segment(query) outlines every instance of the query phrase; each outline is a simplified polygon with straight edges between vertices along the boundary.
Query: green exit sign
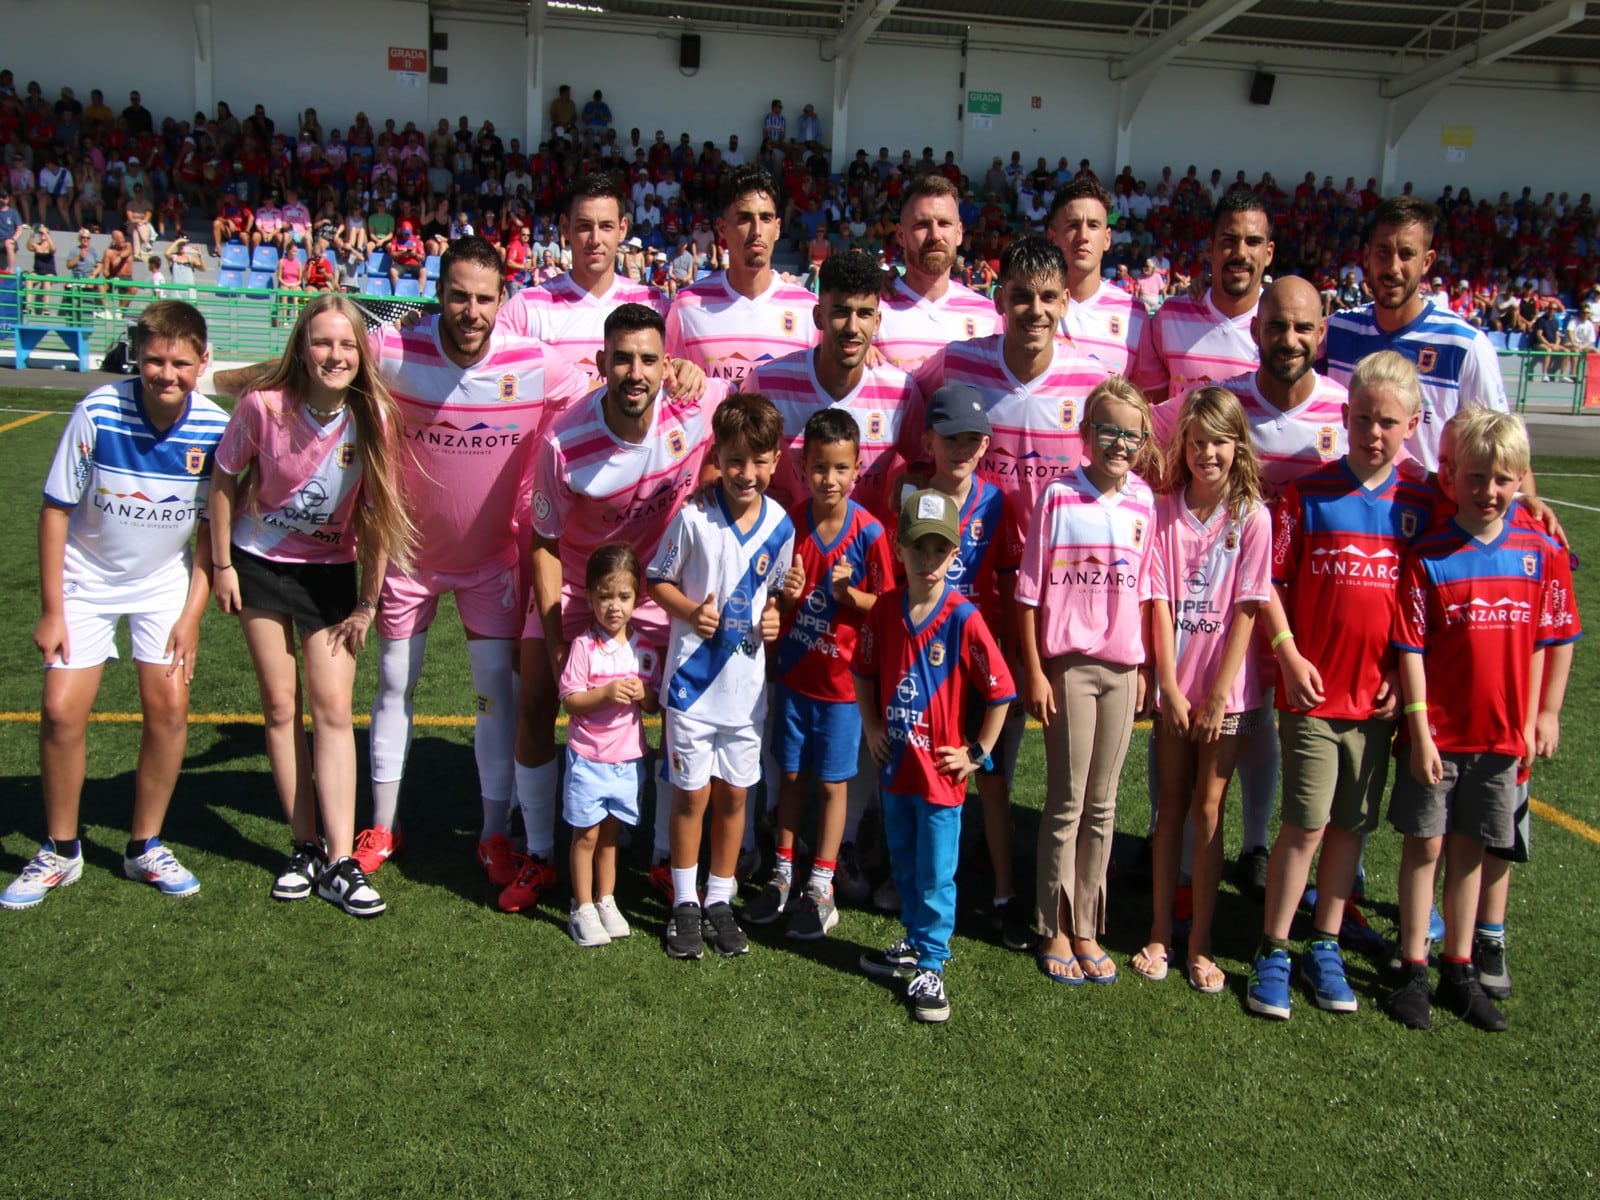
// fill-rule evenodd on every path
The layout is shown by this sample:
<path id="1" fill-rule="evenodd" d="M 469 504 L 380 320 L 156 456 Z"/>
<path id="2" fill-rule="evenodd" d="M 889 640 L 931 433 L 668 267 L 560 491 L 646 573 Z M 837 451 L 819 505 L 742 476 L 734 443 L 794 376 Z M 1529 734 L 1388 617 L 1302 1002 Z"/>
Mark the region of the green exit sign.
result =
<path id="1" fill-rule="evenodd" d="M 1000 115 L 1002 110 L 1002 94 L 998 92 L 968 91 L 968 109 L 970 113 L 977 114 Z"/>

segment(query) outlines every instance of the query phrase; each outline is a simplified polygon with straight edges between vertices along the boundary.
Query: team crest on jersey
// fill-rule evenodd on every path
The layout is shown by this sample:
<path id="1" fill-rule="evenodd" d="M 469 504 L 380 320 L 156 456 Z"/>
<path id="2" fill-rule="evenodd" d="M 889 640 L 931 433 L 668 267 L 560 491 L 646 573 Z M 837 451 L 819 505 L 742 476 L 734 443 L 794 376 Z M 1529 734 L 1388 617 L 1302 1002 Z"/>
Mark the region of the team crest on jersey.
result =
<path id="1" fill-rule="evenodd" d="M 638 665 L 641 674 L 647 676 L 654 672 L 656 665 L 656 659 L 654 651 L 646 649 L 640 652 L 638 656 Z"/>
<path id="2" fill-rule="evenodd" d="M 1336 433 L 1332 426 L 1324 426 L 1319 429 L 1317 445 L 1319 455 L 1325 458 L 1332 456 L 1336 450 Z"/>
<path id="3" fill-rule="evenodd" d="M 1522 556 L 1522 565 L 1525 575 L 1531 578 L 1536 577 L 1538 568 L 1538 555 L 1530 553 Z"/>
<path id="4" fill-rule="evenodd" d="M 202 447 L 190 447 L 185 456 L 185 471 L 192 475 L 198 475 L 203 472 L 205 461 L 205 453 Z"/>
<path id="5" fill-rule="evenodd" d="M 343 443 L 339 448 L 337 456 L 337 465 L 342 468 L 348 468 L 353 464 L 356 458 L 356 447 L 350 443 Z"/>
<path id="6" fill-rule="evenodd" d="M 867 425 L 867 439 L 873 441 L 879 441 L 883 439 L 884 433 L 884 414 L 879 411 L 874 411 L 869 414 Z"/>
<path id="7" fill-rule="evenodd" d="M 755 564 L 755 572 L 758 577 L 765 577 L 771 562 L 770 555 L 764 551 L 757 558 Z"/>
<path id="8" fill-rule="evenodd" d="M 1400 516 L 1400 524 L 1402 536 L 1408 539 L 1415 537 L 1418 523 L 1417 514 L 1412 511 L 1403 511 Z"/>
<path id="9" fill-rule="evenodd" d="M 970 535 L 970 540 L 975 543 L 981 543 L 983 539 L 984 528 L 982 519 L 974 517 L 968 522 L 968 531 Z"/>
<path id="10" fill-rule="evenodd" d="M 477 695 L 477 712 L 481 715 L 488 715 L 491 711 L 492 705 L 489 698 L 481 694 Z"/>
<path id="11" fill-rule="evenodd" d="M 1226 553 L 1233 553 L 1237 551 L 1239 542 L 1239 538 L 1238 531 L 1230 528 L 1226 532 L 1224 537 L 1223 548 Z"/>
<path id="12" fill-rule="evenodd" d="M 1064 430 L 1071 430 L 1076 426 L 1077 422 L 1075 418 L 1076 408 L 1076 401 L 1070 398 L 1062 401 L 1060 406 L 1059 415 L 1060 427 Z"/>
<path id="13" fill-rule="evenodd" d="M 795 314 L 791 311 L 785 310 L 782 314 L 782 327 L 785 334 L 793 334 L 796 329 L 796 321 Z"/>
<path id="14" fill-rule="evenodd" d="M 970 317 L 966 317 L 964 324 L 965 334 L 968 339 L 972 338 L 976 336 L 976 328 L 975 321 Z"/>
<path id="15" fill-rule="evenodd" d="M 1426 373 L 1433 369 L 1437 361 L 1437 349 L 1431 346 L 1422 348 L 1419 353 L 1417 361 L 1418 371 Z"/>
<path id="16" fill-rule="evenodd" d="M 1114 337 L 1120 337 L 1122 333 L 1122 327 L 1121 318 L 1113 315 L 1108 321 L 1109 333 Z"/>
<path id="17" fill-rule="evenodd" d="M 1132 541 L 1134 549 L 1142 549 L 1143 540 L 1145 531 L 1145 521 L 1141 518 L 1136 518 L 1133 523 L 1132 528 Z"/>
<path id="18" fill-rule="evenodd" d="M 686 451 L 686 440 L 682 430 L 676 428 L 669 431 L 666 441 L 669 452 L 674 460 L 681 458 Z"/>
<path id="19" fill-rule="evenodd" d="M 937 640 L 930 643 L 928 650 L 928 660 L 931 666 L 936 668 L 943 665 L 946 655 L 946 648 L 943 642 Z"/>
<path id="20" fill-rule="evenodd" d="M 510 372 L 501 376 L 498 382 L 498 394 L 501 402 L 510 402 L 516 400 L 518 395 L 518 381 L 516 376 Z"/>

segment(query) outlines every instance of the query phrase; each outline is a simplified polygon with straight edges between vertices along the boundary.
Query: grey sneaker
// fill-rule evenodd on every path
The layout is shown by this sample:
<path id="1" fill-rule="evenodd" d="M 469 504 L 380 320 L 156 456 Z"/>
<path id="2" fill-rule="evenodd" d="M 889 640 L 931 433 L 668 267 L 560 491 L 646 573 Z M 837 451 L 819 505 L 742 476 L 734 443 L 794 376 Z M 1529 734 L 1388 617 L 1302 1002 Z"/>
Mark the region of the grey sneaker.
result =
<path id="1" fill-rule="evenodd" d="M 602 927 L 611 939 L 616 940 L 631 937 L 631 927 L 618 908 L 613 895 L 601 898 L 595 905 Z"/>
<path id="2" fill-rule="evenodd" d="M 945 989 L 941 971 L 929 969 L 920 970 L 908 986 L 906 996 L 912 1007 L 912 1015 L 918 1021 L 930 1023 L 941 1023 L 949 1020 L 951 1009 Z"/>
<path id="3" fill-rule="evenodd" d="M 702 913 L 699 905 L 692 902 L 674 904 L 666 931 L 665 947 L 669 956 L 682 959 L 702 959 L 704 950 L 704 940 L 702 930 Z"/>
<path id="4" fill-rule="evenodd" d="M 575 944 L 584 948 L 597 947 L 610 944 L 612 938 L 602 923 L 600 915 L 595 904 L 591 903 L 580 906 L 575 905 L 569 910 L 568 932 Z"/>
<path id="5" fill-rule="evenodd" d="M 702 936 L 717 953 L 725 957 L 733 957 L 747 954 L 749 947 L 747 937 L 736 921 L 731 904 L 724 901 L 706 906 L 702 915 Z"/>
<path id="6" fill-rule="evenodd" d="M 879 951 L 870 951 L 860 957 L 859 964 L 864 973 L 872 977 L 882 979 L 892 979 L 896 978 L 911 979 L 917 972 L 917 953 L 907 940 L 902 939 Z"/>
<path id="7" fill-rule="evenodd" d="M 1474 966 L 1477 970 L 1478 980 L 1485 994 L 1496 1000 L 1509 999 L 1512 994 L 1512 983 L 1506 959 L 1506 947 L 1503 941 L 1486 938 L 1479 938 L 1474 941 L 1472 957 Z"/>
<path id="8" fill-rule="evenodd" d="M 831 887 L 818 891 L 809 887 L 797 906 L 788 924 L 787 935 L 790 939 L 805 940 L 819 940 L 838 925 L 839 916 Z"/>
<path id="9" fill-rule="evenodd" d="M 793 880 L 774 877 L 764 887 L 758 896 L 743 907 L 742 914 L 748 922 L 758 925 L 766 925 L 776 922 L 787 910 Z"/>

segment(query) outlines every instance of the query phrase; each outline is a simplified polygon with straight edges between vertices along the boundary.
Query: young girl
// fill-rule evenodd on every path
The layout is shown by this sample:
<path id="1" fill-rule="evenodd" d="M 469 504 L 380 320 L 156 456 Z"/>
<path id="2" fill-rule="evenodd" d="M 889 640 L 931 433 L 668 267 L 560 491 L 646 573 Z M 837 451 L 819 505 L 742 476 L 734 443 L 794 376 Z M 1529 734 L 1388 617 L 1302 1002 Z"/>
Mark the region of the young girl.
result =
<path id="1" fill-rule="evenodd" d="M 293 836 L 292 854 L 271 890 L 274 899 L 295 900 L 317 893 L 353 916 L 376 916 L 385 906 L 352 857 L 355 829 L 356 758 L 351 716 L 356 660 L 373 620 L 386 561 L 407 562 L 414 531 L 401 497 L 398 468 L 400 416 L 370 357 L 360 312 L 345 296 L 318 295 L 303 308 L 283 357 L 271 375 L 240 400 L 218 449 L 211 493 L 214 590 L 223 612 L 238 613 L 258 677 L 264 710 L 268 760 Z M 308 700 L 315 727 L 314 753 L 308 747 L 302 722 L 302 695 Z M 316 799 L 320 804 L 327 853 L 318 845 Z"/>
<path id="2" fill-rule="evenodd" d="M 623 824 L 636 825 L 647 750 L 641 712 L 656 711 L 661 677 L 660 654 L 630 626 L 631 616 L 641 592 L 642 565 L 626 543 L 610 542 L 597 547 L 586 564 L 585 587 L 595 624 L 573 642 L 558 688 L 569 717 L 563 815 L 572 829 L 570 864 L 573 897 L 568 926 L 571 938 L 581 947 L 601 946 L 632 932 L 614 900 L 618 832 Z"/>
<path id="3" fill-rule="evenodd" d="M 1193 905 L 1187 968 L 1190 987 L 1208 994 L 1222 991 L 1225 977 L 1211 957 L 1211 928 L 1222 864 L 1221 808 L 1243 735 L 1249 734 L 1262 696 L 1251 640 L 1258 606 L 1270 599 L 1271 520 L 1261 501 L 1260 474 L 1243 409 L 1231 391 L 1206 386 L 1191 393 L 1184 402 L 1169 450 L 1171 488 L 1158 502 L 1151 579 L 1151 635 L 1158 678 L 1159 721 L 1154 733 L 1160 805 L 1153 837 L 1153 919 L 1148 944 L 1131 960 L 1132 969 L 1150 979 L 1164 979 L 1172 936 L 1172 912 L 1185 825 L 1192 813 L 1194 826 Z"/>
<path id="4" fill-rule="evenodd" d="M 1044 490 L 1030 523 L 1016 590 L 1027 712 L 1044 724 L 1047 787 L 1038 840 L 1036 918 L 1041 936 L 1037 951 L 1038 966 L 1053 983 L 1113 983 L 1117 971 L 1097 940 L 1105 925 L 1106 876 L 1112 842 L 1117 785 L 1135 718 L 1148 690 L 1143 607 L 1149 595 L 1149 551 L 1155 501 L 1143 477 L 1158 475 L 1162 459 L 1151 437 L 1151 411 L 1140 390 L 1121 376 L 1110 376 L 1086 398 L 1081 428 L 1087 462 Z"/>

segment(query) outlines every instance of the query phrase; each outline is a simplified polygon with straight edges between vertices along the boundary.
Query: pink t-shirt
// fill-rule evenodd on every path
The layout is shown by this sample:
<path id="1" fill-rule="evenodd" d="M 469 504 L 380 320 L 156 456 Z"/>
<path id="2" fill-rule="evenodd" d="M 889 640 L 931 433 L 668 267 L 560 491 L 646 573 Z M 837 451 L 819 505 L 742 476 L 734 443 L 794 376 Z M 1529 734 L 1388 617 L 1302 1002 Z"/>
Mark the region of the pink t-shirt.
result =
<path id="1" fill-rule="evenodd" d="M 1017 601 L 1036 609 L 1041 655 L 1047 659 L 1073 652 L 1127 667 L 1146 662 L 1140 605 L 1150 597 L 1150 564 L 1155 502 L 1150 489 L 1140 477 L 1130 475 L 1120 490 L 1099 492 L 1080 467 L 1064 478 L 1053 480 L 1044 491 L 1026 537 L 1016 588 Z"/>
<path id="2" fill-rule="evenodd" d="M 360 489 L 362 466 L 356 443 L 356 429 L 348 409 L 326 425 L 321 425 L 279 391 L 252 391 L 239 399 L 216 452 L 216 466 L 233 476 L 252 466 L 252 498 L 240 495 L 231 534 L 233 544 L 258 557 L 285 563 L 339 563 L 355 561 L 357 552 L 351 522 Z"/>
<path id="3" fill-rule="evenodd" d="M 1171 297 L 1156 314 L 1153 324 L 1155 349 L 1169 379 L 1168 403 L 1175 403 L 1196 387 L 1220 382 L 1258 369 L 1260 354 L 1249 329 L 1258 307 L 1254 306 L 1240 317 L 1228 318 L 1215 308 L 1209 291 L 1197 301 L 1186 295 Z"/>
<path id="4" fill-rule="evenodd" d="M 725 380 L 738 389 L 749 372 L 761 364 L 817 344 L 818 334 L 812 315 L 816 299 L 808 290 L 786 282 L 775 273 L 767 291 L 751 300 L 730 288 L 725 274 L 719 274 L 679 291 L 666 317 L 666 351 L 674 357 L 685 358 L 699 365 L 710 378 Z"/>
<path id="5" fill-rule="evenodd" d="M 382 375 L 405 417 L 405 487 L 419 537 L 414 559 L 417 572 L 474 574 L 511 566 L 517 557 L 517 528 L 524 524 L 535 449 L 551 416 L 581 398 L 593 384 L 587 376 L 538 343 L 494 330 L 486 355 L 474 367 L 458 367 L 440 348 L 437 317 L 430 317 L 406 332 L 386 326 L 372 336 Z"/>
<path id="6" fill-rule="evenodd" d="M 982 394 L 992 432 L 988 449 L 978 469 L 1012 500 L 1021 520 L 1029 522 L 1050 480 L 1071 476 L 1083 462 L 1080 428 L 1084 399 L 1108 374 L 1105 364 L 1086 357 L 1072 344 L 1056 340 L 1052 364 L 1033 380 L 1019 381 L 1004 362 L 1001 335 L 954 343 L 924 363 L 916 378 L 924 396 L 931 396 L 939 386 L 958 383 L 974 385 Z"/>
<path id="7" fill-rule="evenodd" d="M 510 332 L 546 343 L 596 381 L 604 374 L 596 364 L 604 346 L 604 321 L 617 306 L 626 303 L 641 303 L 659 313 L 666 314 L 668 301 L 657 289 L 616 275 L 609 290 L 594 296 L 577 284 L 568 273 L 562 273 L 540 286 L 524 289 L 503 304 L 496 323 Z"/>
<path id="8" fill-rule="evenodd" d="M 569 655 L 558 685 L 560 699 L 634 675 L 643 680 L 647 695 L 657 694 L 661 684 L 661 653 L 640 634 L 630 629 L 624 639 L 614 639 L 592 626 L 571 642 Z M 612 703 L 587 713 L 569 716 L 567 744 L 575 753 L 592 762 L 619 763 L 642 759 L 648 752 L 640 703 Z"/>
<path id="9" fill-rule="evenodd" d="M 1095 295 L 1086 302 L 1070 301 L 1059 328 L 1060 335 L 1075 342 L 1085 356 L 1101 362 L 1109 373 L 1122 375 L 1142 389 L 1157 391 L 1166 384 L 1166 372 L 1155 352 L 1151 318 L 1144 306 L 1126 293 L 1102 281 Z"/>
<path id="10" fill-rule="evenodd" d="M 932 300 L 918 294 L 907 285 L 903 277 L 896 276 L 888 293 L 880 303 L 880 327 L 874 343 L 895 367 L 914 374 L 923 363 L 951 343 L 1003 332 L 1003 322 L 992 300 L 953 279 L 939 300 Z"/>
<path id="11" fill-rule="evenodd" d="M 1177 683 L 1192 705 L 1202 705 L 1216 681 L 1237 604 L 1251 601 L 1265 603 L 1270 597 L 1271 523 L 1267 508 L 1258 505 L 1241 521 L 1234 521 L 1221 506 L 1205 524 L 1190 512 L 1180 492 L 1161 496 L 1156 509 L 1155 543 L 1151 568 L 1151 597 L 1169 603 L 1174 626 Z M 1226 712 L 1252 711 L 1264 702 L 1257 655 L 1247 650 L 1241 670 L 1229 688 Z"/>
<path id="12" fill-rule="evenodd" d="M 889 487 L 904 463 L 897 449 L 904 438 L 922 435 L 922 397 L 908 374 L 889 365 L 865 369 L 856 389 L 835 402 L 816 378 L 814 350 L 805 350 L 762 365 L 748 377 L 743 389 L 767 395 L 783 418 L 785 440 L 783 452 L 767 493 L 787 509 L 811 497 L 803 472 L 802 457 L 804 426 L 812 414 L 828 406 L 846 411 L 856 420 L 860 434 L 861 472 L 850 496 L 882 523 L 889 520 Z"/>

